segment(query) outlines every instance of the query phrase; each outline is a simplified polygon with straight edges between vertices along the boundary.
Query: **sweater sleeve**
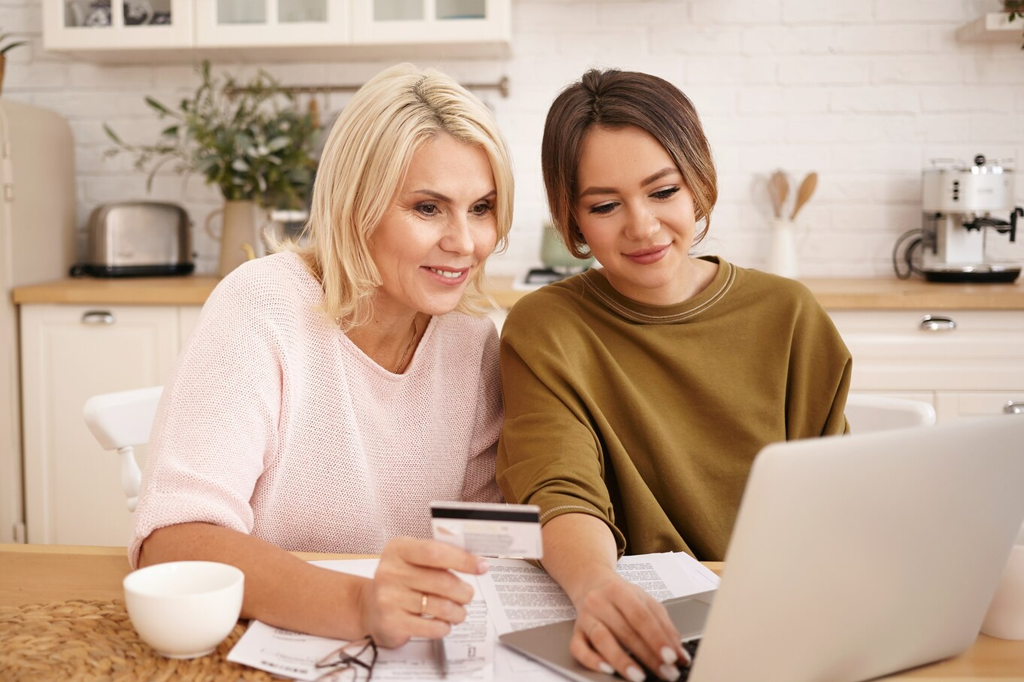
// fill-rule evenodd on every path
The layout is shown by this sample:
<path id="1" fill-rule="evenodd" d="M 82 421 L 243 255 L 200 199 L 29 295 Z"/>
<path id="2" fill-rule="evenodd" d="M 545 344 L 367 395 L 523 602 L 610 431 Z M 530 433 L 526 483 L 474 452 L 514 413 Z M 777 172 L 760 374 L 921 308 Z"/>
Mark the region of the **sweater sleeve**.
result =
<path id="1" fill-rule="evenodd" d="M 498 340 L 495 328 L 488 320 L 481 362 L 477 395 L 476 417 L 462 493 L 462 500 L 477 502 L 501 502 L 502 496 L 495 480 L 495 457 L 503 416 L 498 350 Z"/>
<path id="2" fill-rule="evenodd" d="M 615 525 L 614 511 L 605 479 L 604 455 L 584 401 L 573 384 L 574 365 L 569 356 L 581 357 L 582 353 L 572 353 L 573 341 L 552 331 L 554 318 L 563 314 L 554 306 L 547 308 L 536 294 L 521 300 L 506 319 L 500 346 L 501 377 L 505 408 L 505 419 L 499 443 L 496 470 L 498 483 L 506 499 L 513 503 L 535 504 L 540 507 L 542 524 L 565 513 L 586 513 L 604 520 L 613 534 L 620 555 L 625 551 L 625 538 Z"/>
<path id="3" fill-rule="evenodd" d="M 852 375 L 852 357 L 830 318 L 808 292 L 798 308 L 791 348 L 789 374 L 787 386 L 787 440 L 843 434 L 849 432 L 849 425 L 845 417 L 845 407 Z"/>
<path id="4" fill-rule="evenodd" d="M 157 528 L 189 522 L 206 522 L 250 534 L 253 528 L 253 513 L 250 502 L 256 484 L 276 446 L 276 432 L 281 410 L 283 364 L 278 335 L 269 321 L 276 312 L 271 285 L 247 277 L 244 266 L 220 283 L 205 306 L 197 326 L 163 392 L 153 428 L 129 554 L 133 567 L 137 565 L 142 542 Z"/>

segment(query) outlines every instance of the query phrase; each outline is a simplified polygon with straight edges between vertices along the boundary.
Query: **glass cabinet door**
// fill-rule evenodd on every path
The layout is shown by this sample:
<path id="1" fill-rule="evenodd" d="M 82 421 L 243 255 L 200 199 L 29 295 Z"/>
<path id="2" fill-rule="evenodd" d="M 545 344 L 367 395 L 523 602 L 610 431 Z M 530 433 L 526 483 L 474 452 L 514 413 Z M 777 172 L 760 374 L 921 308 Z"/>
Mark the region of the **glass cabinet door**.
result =
<path id="1" fill-rule="evenodd" d="M 368 44 L 408 44 L 474 43 L 510 40 L 510 0 L 353 0 L 353 42 Z"/>
<path id="2" fill-rule="evenodd" d="M 327 0 L 278 0 L 278 23 L 326 22 L 328 18 Z"/>
<path id="3" fill-rule="evenodd" d="M 143 48 L 191 47 L 192 41 L 192 0 L 43 0 L 44 42 L 47 49 L 95 48 L 113 51 L 123 48 Z"/>
<path id="4" fill-rule="evenodd" d="M 219 25 L 242 24 L 269 24 L 270 3 L 248 0 L 217 0 L 217 21 Z M 277 0 L 276 6 L 277 23 L 325 23 L 328 19 L 327 0 Z"/>
<path id="5" fill-rule="evenodd" d="M 428 15 L 435 21 L 442 21 L 462 19 L 475 19 L 479 20 L 487 18 L 487 0 L 404 0 L 372 0 L 373 20 L 377 22 L 396 21 L 414 21 L 425 22 Z"/>
<path id="6" fill-rule="evenodd" d="M 125 27 L 134 27 L 172 25 L 174 18 L 174 14 L 171 0 L 123 0 L 122 8 Z"/>
<path id="7" fill-rule="evenodd" d="M 441 21 L 468 19 L 480 20 L 487 19 L 487 0 L 436 0 L 435 19 Z"/>
<path id="8" fill-rule="evenodd" d="M 122 27 L 154 25 L 169 25 L 173 23 L 174 15 L 171 0 L 115 0 L 112 6 L 110 0 L 65 0 L 63 6 L 63 27 L 70 28 L 106 29 Z"/>
<path id="9" fill-rule="evenodd" d="M 255 24 L 267 24 L 267 5 L 259 1 L 247 0 L 215 0 L 217 5 L 217 24 L 222 25 Z"/>
<path id="10" fill-rule="evenodd" d="M 102 29 L 111 27 L 112 21 L 110 2 L 96 3 L 91 0 L 68 0 L 64 3 L 63 12 L 63 26 L 67 28 L 79 28 Z"/>
<path id="11" fill-rule="evenodd" d="M 203 47 L 246 47 L 332 45 L 348 43 L 350 0 L 198 0 L 196 25 L 197 45 Z"/>
<path id="12" fill-rule="evenodd" d="M 373 12 L 373 20 L 379 22 L 402 21 L 423 21 L 425 17 L 425 9 L 423 0 L 392 0 L 385 2 L 378 0 L 372 0 Z"/>

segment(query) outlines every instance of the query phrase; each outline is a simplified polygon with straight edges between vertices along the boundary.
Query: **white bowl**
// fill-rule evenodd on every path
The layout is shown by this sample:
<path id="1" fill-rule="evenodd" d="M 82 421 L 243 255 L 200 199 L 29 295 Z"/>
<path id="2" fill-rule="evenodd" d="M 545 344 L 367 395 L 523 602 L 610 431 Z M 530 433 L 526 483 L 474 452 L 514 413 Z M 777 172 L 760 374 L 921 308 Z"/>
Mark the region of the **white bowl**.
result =
<path id="1" fill-rule="evenodd" d="M 211 653 L 232 630 L 239 618 L 243 596 L 244 574 L 240 569 L 226 564 L 200 561 L 183 561 L 158 564 L 140 569 L 126 576 L 123 582 L 127 611 L 140 638 L 163 656 L 181 659 L 194 658 Z"/>

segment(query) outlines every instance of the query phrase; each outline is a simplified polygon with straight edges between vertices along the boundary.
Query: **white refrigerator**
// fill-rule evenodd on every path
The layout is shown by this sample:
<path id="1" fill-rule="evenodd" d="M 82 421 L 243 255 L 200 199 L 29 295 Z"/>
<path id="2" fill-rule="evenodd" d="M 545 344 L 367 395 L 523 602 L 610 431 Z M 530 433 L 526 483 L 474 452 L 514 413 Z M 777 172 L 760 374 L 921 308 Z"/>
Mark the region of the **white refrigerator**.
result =
<path id="1" fill-rule="evenodd" d="M 12 296 L 12 288 L 65 277 L 75 257 L 76 246 L 74 142 L 67 120 L 52 111 L 0 98 L 0 295 L 0 475 L 0 542 L 25 542 L 23 471 L 21 440 L 21 427 L 18 314 Z"/>

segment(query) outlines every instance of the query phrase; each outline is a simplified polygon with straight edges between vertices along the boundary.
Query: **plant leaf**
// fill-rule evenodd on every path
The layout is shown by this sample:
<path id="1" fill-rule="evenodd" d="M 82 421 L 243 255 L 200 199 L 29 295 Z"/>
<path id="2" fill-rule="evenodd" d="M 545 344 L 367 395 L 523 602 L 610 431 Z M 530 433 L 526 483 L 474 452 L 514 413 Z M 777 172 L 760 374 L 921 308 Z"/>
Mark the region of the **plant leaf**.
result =
<path id="1" fill-rule="evenodd" d="M 4 55 L 10 50 L 19 46 L 27 44 L 27 41 L 17 41 L 6 46 L 0 49 L 0 55 Z"/>
<path id="2" fill-rule="evenodd" d="M 106 133 L 111 139 L 112 141 L 121 146 L 125 146 L 123 142 L 116 133 L 112 130 L 108 124 L 104 123 L 103 128 Z"/>
<path id="3" fill-rule="evenodd" d="M 267 149 L 271 152 L 275 152 L 285 148 L 291 145 L 291 138 L 286 136 L 279 136 L 270 140 L 267 144 Z"/>

